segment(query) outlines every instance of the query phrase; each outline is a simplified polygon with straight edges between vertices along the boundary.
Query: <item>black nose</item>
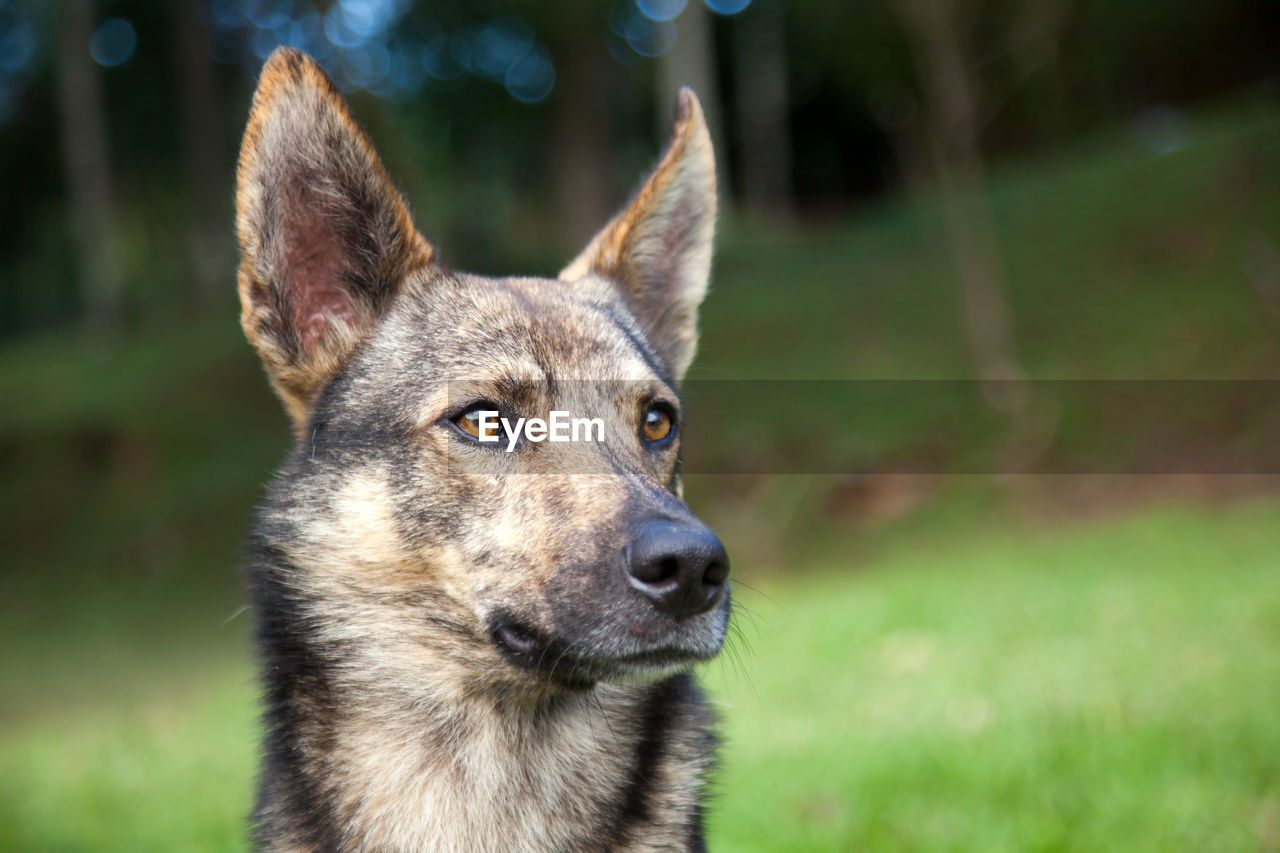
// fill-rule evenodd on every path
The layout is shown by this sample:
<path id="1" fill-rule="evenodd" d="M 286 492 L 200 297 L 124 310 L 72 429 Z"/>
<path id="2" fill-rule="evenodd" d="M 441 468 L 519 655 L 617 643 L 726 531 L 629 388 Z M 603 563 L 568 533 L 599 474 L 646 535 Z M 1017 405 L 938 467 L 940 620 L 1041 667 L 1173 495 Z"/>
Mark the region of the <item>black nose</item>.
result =
<path id="1" fill-rule="evenodd" d="M 710 609 L 722 596 L 729 571 L 729 560 L 723 545 L 711 530 L 701 523 L 663 521 L 648 521 L 639 527 L 625 555 L 628 578 L 632 586 L 654 602 L 663 611 L 679 619 Z"/>

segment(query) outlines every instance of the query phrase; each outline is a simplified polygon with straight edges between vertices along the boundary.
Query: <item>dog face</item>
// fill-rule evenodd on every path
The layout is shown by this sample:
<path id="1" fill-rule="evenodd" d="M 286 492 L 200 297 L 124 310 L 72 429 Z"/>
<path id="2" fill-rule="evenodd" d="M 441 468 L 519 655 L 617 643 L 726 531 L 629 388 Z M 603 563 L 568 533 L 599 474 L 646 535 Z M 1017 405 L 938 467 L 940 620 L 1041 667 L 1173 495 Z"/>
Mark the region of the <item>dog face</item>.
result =
<path id="1" fill-rule="evenodd" d="M 264 67 L 242 149 L 238 179 L 241 319 L 292 419 L 298 444 L 268 503 L 260 529 L 293 568 L 289 583 L 313 602 L 316 631 L 336 642 L 380 649 L 372 665 L 397 678 L 456 671 L 468 683 L 573 687 L 661 674 L 715 654 L 723 642 L 729 610 L 728 560 L 719 541 L 679 498 L 680 380 L 695 351 L 697 309 L 707 289 L 715 211 L 713 153 L 697 99 L 683 90 L 671 142 L 635 198 L 556 279 L 479 277 L 444 269 L 417 230 L 367 140 L 325 74 L 303 53 L 281 49 Z M 554 442 L 489 428 L 481 413 L 494 412 L 510 424 L 558 412 L 600 423 L 593 440 Z"/>

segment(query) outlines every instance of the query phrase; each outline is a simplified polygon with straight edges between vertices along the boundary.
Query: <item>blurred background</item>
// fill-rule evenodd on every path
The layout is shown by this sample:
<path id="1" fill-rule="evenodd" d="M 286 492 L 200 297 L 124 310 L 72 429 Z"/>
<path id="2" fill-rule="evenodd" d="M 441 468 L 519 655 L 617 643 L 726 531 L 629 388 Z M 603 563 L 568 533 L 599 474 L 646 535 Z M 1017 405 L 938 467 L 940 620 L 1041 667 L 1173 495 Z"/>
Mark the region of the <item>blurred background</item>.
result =
<path id="1" fill-rule="evenodd" d="M 287 423 L 236 323 L 233 165 L 257 69 L 279 43 L 311 52 L 340 84 L 447 265 L 484 273 L 554 273 L 610 215 L 658 155 L 681 83 L 699 92 L 717 145 L 724 214 L 695 380 L 970 380 L 971 414 L 949 423 L 914 405 L 872 406 L 864 428 L 846 431 L 864 463 L 855 473 L 788 464 L 803 414 L 766 396 L 739 418 L 697 413 L 690 430 L 706 444 L 742 432 L 766 436 L 769 463 L 688 478 L 689 502 L 726 538 L 738 578 L 735 635 L 724 657 L 702 674 L 725 719 L 724 764 L 710 821 L 713 850 L 1280 850 L 1280 466 L 1249 462 L 1275 450 L 1280 368 L 1280 5 L 1268 0 L 598 0 L 336 0 L 0 0 L 0 545 L 0 850 L 243 850 L 254 768 L 256 698 L 237 551 L 259 491 L 287 448 Z M 1116 399 L 1080 414 L 1042 380 L 1232 383 L 1177 399 L 1178 441 L 1163 440 L 1159 424 L 1110 440 L 1142 403 Z M 982 419 L 986 464 L 961 459 L 953 438 Z M 1083 448 L 1097 469 L 1064 464 Z"/>

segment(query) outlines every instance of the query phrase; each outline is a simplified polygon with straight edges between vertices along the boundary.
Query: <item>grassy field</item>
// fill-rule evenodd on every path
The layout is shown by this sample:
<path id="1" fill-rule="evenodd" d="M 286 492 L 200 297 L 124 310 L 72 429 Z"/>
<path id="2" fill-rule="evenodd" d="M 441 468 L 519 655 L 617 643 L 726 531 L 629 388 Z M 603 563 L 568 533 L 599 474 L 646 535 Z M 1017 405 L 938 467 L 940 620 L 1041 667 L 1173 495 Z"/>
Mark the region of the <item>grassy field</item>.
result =
<path id="1" fill-rule="evenodd" d="M 1213 509 L 1171 503 L 1112 520 L 1007 531 L 990 524 L 965 534 L 893 540 L 853 572 L 836 557 L 800 576 L 753 578 L 738 590 L 740 635 L 725 658 L 703 674 L 725 717 L 726 745 L 710 833 L 717 850 L 1116 850 L 1280 850 L 1280 537 L 1280 501 L 1260 500 Z M 242 630 L 233 630 L 202 659 L 167 670 L 139 691 L 108 688 L 104 701 L 27 716 L 0 734 L 0 849 L 19 851 L 219 851 L 240 849 L 254 758 L 254 699 Z"/>
<path id="2" fill-rule="evenodd" d="M 919 493 L 868 495 L 857 478 L 700 478 L 689 481 L 690 501 L 724 536 L 739 575 L 740 637 L 704 678 L 725 712 L 726 746 L 711 827 L 715 850 L 1280 850 L 1280 498 L 1209 502 L 1172 498 L 1160 478 L 1147 478 L 1139 501 L 1096 487 L 1086 512 L 1061 511 L 1067 489 L 1043 480 L 1034 492 L 985 480 L 935 482 Z M 256 493 L 285 449 L 286 425 L 227 305 L 224 315 L 145 329 L 111 352 L 66 335 L 10 344 L 0 354 L 0 437 L 0 645 L 0 851 L 214 851 L 243 849 L 257 734 L 246 615 L 234 565 Z M 1141 149 L 1120 129 L 1046 160 L 994 169 L 990 194 L 1014 300 L 1020 352 L 1032 377 L 1274 377 L 1280 374 L 1280 329 L 1245 272 L 1251 248 L 1280 234 L 1280 124 L 1270 107 L 1245 104 L 1190 120 L 1182 149 L 1158 155 Z M 724 237 L 695 378 L 937 378 L 968 374 L 951 280 L 932 203 L 895 199 L 844 222 L 783 234 L 738 223 Z M 908 453 L 923 440 L 912 411 L 871 412 L 863 438 L 873 455 Z M 762 409 L 754 415 L 778 427 L 794 422 L 795 412 Z M 1065 425 L 1054 446 L 1089 440 Z"/>
<path id="3" fill-rule="evenodd" d="M 1280 849 L 1280 536 L 1280 503 L 1266 502 L 1215 511 L 1172 504 L 1106 522 L 1015 532 L 993 527 L 948 541 L 905 541 L 852 575 L 836 560 L 809 576 L 763 583 L 759 594 L 738 590 L 751 613 L 742 623 L 750 648 L 711 669 L 706 680 L 726 706 L 727 738 L 721 805 L 712 815 L 713 835 L 724 850 L 960 850 L 1187 851 Z"/>

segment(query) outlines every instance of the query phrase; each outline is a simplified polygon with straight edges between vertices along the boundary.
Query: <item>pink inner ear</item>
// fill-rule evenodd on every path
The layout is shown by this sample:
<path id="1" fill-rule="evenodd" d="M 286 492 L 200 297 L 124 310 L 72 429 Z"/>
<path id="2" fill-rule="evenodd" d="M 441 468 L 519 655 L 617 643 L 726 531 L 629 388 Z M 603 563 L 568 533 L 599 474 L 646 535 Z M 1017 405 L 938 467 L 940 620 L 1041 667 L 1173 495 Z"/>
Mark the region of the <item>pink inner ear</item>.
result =
<path id="1" fill-rule="evenodd" d="M 338 319 L 354 327 L 359 321 L 357 301 L 350 292 L 346 281 L 347 263 L 336 236 L 324 225 L 318 215 L 307 221 L 293 224 L 287 231 L 285 262 L 286 299 L 303 351 L 310 354 Z"/>

